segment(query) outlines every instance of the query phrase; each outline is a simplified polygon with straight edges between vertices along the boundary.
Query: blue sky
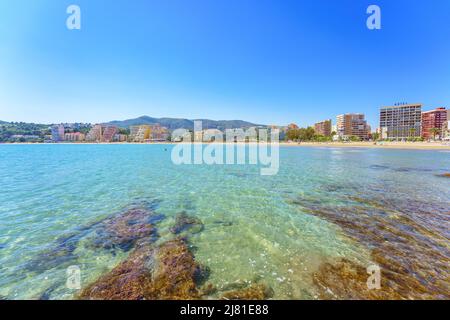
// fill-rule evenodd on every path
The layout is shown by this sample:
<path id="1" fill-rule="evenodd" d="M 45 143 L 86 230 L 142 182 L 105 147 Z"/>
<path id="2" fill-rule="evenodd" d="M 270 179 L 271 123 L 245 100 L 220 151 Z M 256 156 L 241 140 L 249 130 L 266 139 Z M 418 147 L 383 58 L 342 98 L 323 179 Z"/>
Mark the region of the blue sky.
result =
<path id="1" fill-rule="evenodd" d="M 347 112 L 364 112 L 372 126 L 376 127 L 379 107 L 401 101 L 423 103 L 426 109 L 442 106 L 450 107 L 450 1 L 364 0 L 145 0 L 16 0 L 0 2 L 0 120 L 50 123 L 63 122 L 101 122 L 140 116 L 227 119 L 240 119 L 267 124 L 287 124 L 291 122 L 306 125 Z M 66 28 L 66 9 L 71 3 L 81 6 L 82 30 L 72 32 Z M 382 12 L 382 30 L 372 31 L 366 28 L 366 9 L 371 4 L 380 5 Z"/>

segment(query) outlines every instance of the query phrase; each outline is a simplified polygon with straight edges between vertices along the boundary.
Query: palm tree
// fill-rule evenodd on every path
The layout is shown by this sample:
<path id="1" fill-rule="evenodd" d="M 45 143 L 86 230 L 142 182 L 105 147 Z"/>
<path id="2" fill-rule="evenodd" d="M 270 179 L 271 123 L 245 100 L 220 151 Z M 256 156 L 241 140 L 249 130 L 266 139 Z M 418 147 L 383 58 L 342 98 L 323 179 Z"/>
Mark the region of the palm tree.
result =
<path id="1" fill-rule="evenodd" d="M 433 134 L 433 140 L 436 140 L 436 135 L 441 131 L 437 128 L 431 128 L 430 131 L 431 134 Z"/>
<path id="2" fill-rule="evenodd" d="M 380 140 L 380 134 L 377 132 L 372 134 L 372 139 L 373 141 L 377 141 Z"/>
<path id="3" fill-rule="evenodd" d="M 395 138 L 398 142 L 398 130 L 392 130 L 392 134 L 391 138 L 394 139 Z"/>

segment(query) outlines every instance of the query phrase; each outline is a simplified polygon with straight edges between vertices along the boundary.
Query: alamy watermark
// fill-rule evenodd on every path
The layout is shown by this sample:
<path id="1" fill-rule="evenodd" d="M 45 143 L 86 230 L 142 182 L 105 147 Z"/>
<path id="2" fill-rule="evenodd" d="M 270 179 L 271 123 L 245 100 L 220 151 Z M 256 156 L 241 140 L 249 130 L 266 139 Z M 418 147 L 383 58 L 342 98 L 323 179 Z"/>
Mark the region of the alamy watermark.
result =
<path id="1" fill-rule="evenodd" d="M 66 270 L 66 287 L 71 290 L 80 290 L 81 288 L 81 270 L 79 266 L 75 265 L 71 266 L 69 266 Z"/>
<path id="2" fill-rule="evenodd" d="M 366 24 L 368 29 L 371 30 L 380 30 L 381 28 L 381 8 L 377 5 L 370 5 L 367 9 L 366 13 L 370 15 L 367 19 Z"/>
<path id="3" fill-rule="evenodd" d="M 381 269 L 379 266 L 375 265 L 370 265 L 367 269 L 367 273 L 370 275 L 367 280 L 367 288 L 370 290 L 377 290 L 381 289 Z"/>
<path id="4" fill-rule="evenodd" d="M 81 7 L 75 4 L 67 6 L 66 12 L 69 16 L 66 21 L 66 25 L 69 30 L 81 30 Z M 366 21 L 366 25 L 369 30 L 381 30 L 381 8 L 377 5 L 371 5 L 367 8 L 366 12 L 369 16 Z"/>
<path id="5" fill-rule="evenodd" d="M 279 170 L 279 129 L 256 128 L 240 129 L 227 129 L 224 133 L 217 129 L 202 130 L 202 121 L 195 121 L 193 133 L 186 129 L 177 129 L 172 134 L 172 141 L 179 143 L 172 149 L 171 159 L 173 163 L 177 165 L 246 165 L 260 165 L 260 175 L 276 175 Z"/>
<path id="6" fill-rule="evenodd" d="M 80 30 L 81 28 L 81 10 L 79 6 L 77 5 L 71 4 L 73 5 L 68 6 L 66 12 L 69 15 L 66 21 L 66 27 L 70 30 Z"/>

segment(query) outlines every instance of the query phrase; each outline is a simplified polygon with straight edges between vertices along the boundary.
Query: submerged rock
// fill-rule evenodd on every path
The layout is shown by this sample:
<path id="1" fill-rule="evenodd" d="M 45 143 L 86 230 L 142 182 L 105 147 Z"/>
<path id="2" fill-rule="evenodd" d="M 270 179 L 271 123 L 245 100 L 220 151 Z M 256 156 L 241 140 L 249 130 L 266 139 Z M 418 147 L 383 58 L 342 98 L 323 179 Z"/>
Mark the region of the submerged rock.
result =
<path id="1" fill-rule="evenodd" d="M 331 300 L 343 299 L 348 300 L 395 300 L 403 298 L 385 283 L 382 276 L 381 289 L 377 290 L 368 288 L 367 283 L 368 275 L 364 267 L 358 265 L 346 259 L 342 259 L 335 264 L 329 263 L 325 263 L 321 265 L 318 271 L 313 274 L 313 281 L 318 290 L 318 295 L 320 299 Z"/>
<path id="2" fill-rule="evenodd" d="M 51 300 L 51 297 L 56 290 L 57 290 L 60 285 L 61 284 L 53 284 L 53 285 L 49 287 L 42 292 L 37 299 L 38 300 Z"/>
<path id="3" fill-rule="evenodd" d="M 33 272 L 41 273 L 56 267 L 66 267 L 72 264 L 77 258 L 74 252 L 77 246 L 78 241 L 84 236 L 86 230 L 80 229 L 79 231 L 69 235 L 59 238 L 46 249 L 40 253 L 39 253 L 37 257 L 28 262 L 25 266 L 26 269 Z"/>
<path id="4" fill-rule="evenodd" d="M 151 261 L 154 251 L 147 245 L 132 252 L 128 258 L 117 266 L 109 273 L 101 277 L 93 283 L 86 287 L 79 296 L 80 299 L 97 299 L 112 300 L 116 299 L 133 300 L 140 300 L 144 299 L 144 291 L 143 289 L 147 282 L 151 282 L 151 271 L 146 264 L 147 261 Z"/>
<path id="5" fill-rule="evenodd" d="M 184 232 L 187 232 L 193 234 L 201 232 L 203 230 L 204 226 L 202 222 L 199 218 L 190 216 L 185 212 L 180 212 L 176 217 L 175 221 L 175 225 L 170 228 L 170 231 L 174 234 L 180 234 Z"/>
<path id="6" fill-rule="evenodd" d="M 129 250 L 139 241 L 144 239 L 149 242 L 153 242 L 157 237 L 157 233 L 154 224 L 165 218 L 163 215 L 158 215 L 146 207 L 133 207 L 123 212 L 85 226 L 79 227 L 69 234 L 59 238 L 35 258 L 26 265 L 26 269 L 31 271 L 40 273 L 56 267 L 68 267 L 79 257 L 74 253 L 81 239 L 88 238 L 87 245 L 95 248 L 114 249 L 118 248 L 125 251 Z"/>
<path id="7" fill-rule="evenodd" d="M 261 284 L 254 284 L 248 287 L 227 292 L 223 293 L 221 299 L 232 300 L 264 300 L 270 298 L 273 294 L 272 289 L 265 285 L 260 283 Z"/>
<path id="8" fill-rule="evenodd" d="M 156 240 L 157 235 L 153 223 L 158 222 L 152 212 L 141 208 L 133 208 L 119 215 L 104 220 L 97 228 L 95 238 L 92 243 L 93 246 L 98 248 L 111 249 L 119 248 L 125 251 L 129 250 L 139 241 L 145 239 L 150 242 Z M 156 216 L 159 217 L 163 218 L 163 216 Z"/>
<path id="9" fill-rule="evenodd" d="M 446 173 L 438 175 L 438 177 L 450 178 L 450 173 Z"/>
<path id="10" fill-rule="evenodd" d="M 147 299 L 194 299 L 200 297 L 197 289 L 195 280 L 203 270 L 200 265 L 196 263 L 194 257 L 188 248 L 185 242 L 181 240 L 176 240 L 163 244 L 157 251 L 153 276 L 154 280 L 152 285 L 147 287 L 146 296 Z"/>
<path id="11" fill-rule="evenodd" d="M 174 240 L 165 243 L 155 248 L 148 244 L 140 246 L 132 252 L 128 258 L 117 266 L 109 273 L 101 277 L 93 283 L 86 287 L 79 296 L 80 299 L 113 300 L 164 300 L 195 299 L 199 299 L 199 293 L 196 287 L 195 276 L 200 268 L 193 256 L 188 249 L 186 243 L 181 240 Z"/>
<path id="12" fill-rule="evenodd" d="M 210 283 L 208 283 L 204 285 L 199 289 L 200 292 L 200 296 L 204 297 L 205 296 L 210 296 L 216 293 L 217 291 L 217 287 L 214 285 Z"/>
<path id="13" fill-rule="evenodd" d="M 348 261 L 343 260 L 335 265 L 325 264 L 315 277 L 315 282 L 318 287 L 328 287 L 337 298 L 360 299 L 449 299 L 450 255 L 447 236 L 449 220 L 446 205 L 425 203 L 411 199 L 399 199 L 380 197 L 372 194 L 364 198 L 350 197 L 352 202 L 345 205 L 333 205 L 325 203 L 319 204 L 305 200 L 300 201 L 304 211 L 316 215 L 340 226 L 347 235 L 358 243 L 371 249 L 371 260 L 381 268 L 383 288 L 391 288 L 380 292 L 364 292 L 368 275 L 363 267 L 354 265 Z"/>

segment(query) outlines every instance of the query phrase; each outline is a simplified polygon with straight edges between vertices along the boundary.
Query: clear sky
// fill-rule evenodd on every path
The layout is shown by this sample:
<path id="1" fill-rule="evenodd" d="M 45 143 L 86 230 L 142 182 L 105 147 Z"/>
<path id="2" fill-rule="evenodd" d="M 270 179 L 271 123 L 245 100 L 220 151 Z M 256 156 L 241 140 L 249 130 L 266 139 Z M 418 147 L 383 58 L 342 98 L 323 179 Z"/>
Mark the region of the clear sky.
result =
<path id="1" fill-rule="evenodd" d="M 66 122 L 100 122 L 125 119 L 140 116 L 225 119 L 241 119 L 258 123 L 283 125 L 294 121 L 303 126 L 347 112 L 365 112 L 371 125 L 376 128 L 379 107 L 397 102 L 422 102 L 427 110 L 439 106 L 450 107 L 450 0 L 438 0 L 210 0 L 16 0 L 0 2 L 0 120 L 49 123 Z M 371 31 L 366 28 L 366 9 L 371 4 L 380 5 L 382 12 L 382 30 Z M 67 30 L 66 25 L 66 9 L 71 3 L 81 6 L 81 30 Z"/>

